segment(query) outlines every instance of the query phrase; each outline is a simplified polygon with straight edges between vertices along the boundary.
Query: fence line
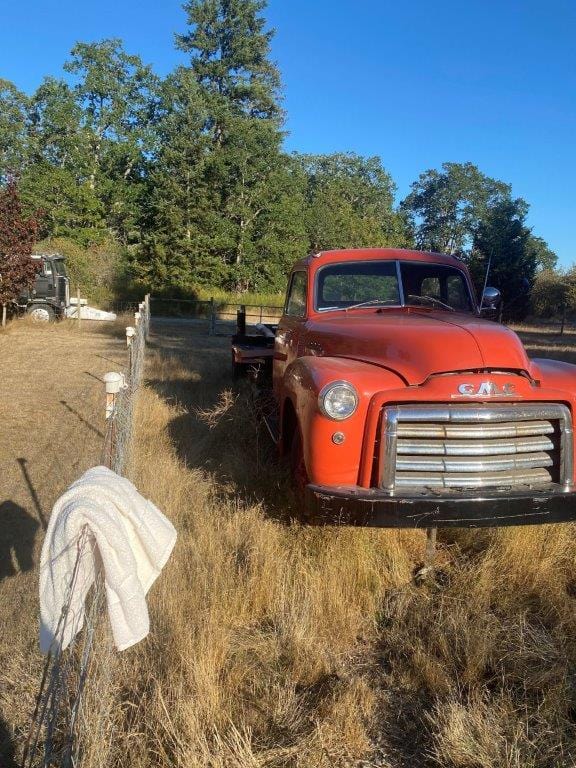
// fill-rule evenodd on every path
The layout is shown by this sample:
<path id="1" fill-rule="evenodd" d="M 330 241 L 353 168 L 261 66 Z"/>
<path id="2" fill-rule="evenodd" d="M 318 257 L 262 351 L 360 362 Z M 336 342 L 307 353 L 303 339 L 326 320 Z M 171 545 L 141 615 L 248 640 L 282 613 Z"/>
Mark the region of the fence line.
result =
<path id="1" fill-rule="evenodd" d="M 85 526 L 74 544 L 77 549 L 75 564 L 66 592 L 67 596 L 59 622 L 54 643 L 47 656 L 21 766 L 25 768 L 75 768 L 80 765 L 82 754 L 82 726 L 86 727 L 83 709 L 86 685 L 89 679 L 92 665 L 95 636 L 105 609 L 105 588 L 102 574 L 98 576 L 89 596 L 85 614 L 84 628 L 63 652 L 60 647 L 81 560 L 91 553 L 87 550 L 94 545 Z M 149 333 L 150 315 L 149 295 L 135 313 L 135 325 L 126 329 L 128 361 L 125 375 L 115 374 L 120 380 L 117 392 L 111 392 L 107 384 L 107 427 L 103 443 L 102 462 L 119 474 L 125 473 L 130 454 L 134 408 L 137 393 L 143 378 L 145 347 Z M 110 675 L 111 664 L 103 664 L 98 672 Z M 106 634 L 106 652 L 112 654 L 111 638 Z"/>
<path id="2" fill-rule="evenodd" d="M 284 307 L 277 305 L 237 303 L 212 299 L 208 300 L 186 299 L 171 297 L 167 298 L 151 296 L 150 301 L 154 303 L 155 315 L 164 314 L 178 318 L 192 318 L 206 321 L 210 335 L 219 335 L 220 331 L 228 336 L 233 330 L 238 310 L 244 306 L 248 317 L 254 323 L 273 323 L 277 321 L 282 313 Z"/>

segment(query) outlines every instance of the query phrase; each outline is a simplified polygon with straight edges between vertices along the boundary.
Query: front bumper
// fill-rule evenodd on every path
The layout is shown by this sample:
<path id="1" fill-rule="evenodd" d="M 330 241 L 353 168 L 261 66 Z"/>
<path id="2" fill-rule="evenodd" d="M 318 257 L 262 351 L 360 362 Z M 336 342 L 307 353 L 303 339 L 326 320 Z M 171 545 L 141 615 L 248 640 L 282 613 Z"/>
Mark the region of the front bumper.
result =
<path id="1" fill-rule="evenodd" d="M 471 528 L 552 523 L 576 520 L 576 492 L 565 492 L 561 490 L 535 490 L 505 495 L 501 492 L 483 493 L 477 497 L 460 495 L 393 497 L 376 489 L 327 487 L 310 484 L 306 487 L 305 504 L 308 523 L 318 525 L 340 525 L 394 528 L 465 527 Z"/>

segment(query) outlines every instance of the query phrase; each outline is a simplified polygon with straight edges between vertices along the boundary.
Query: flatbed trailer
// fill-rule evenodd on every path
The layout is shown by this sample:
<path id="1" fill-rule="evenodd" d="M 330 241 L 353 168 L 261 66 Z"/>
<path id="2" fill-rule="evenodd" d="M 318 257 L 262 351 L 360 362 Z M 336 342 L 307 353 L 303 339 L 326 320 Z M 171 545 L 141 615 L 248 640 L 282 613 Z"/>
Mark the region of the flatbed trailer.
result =
<path id="1" fill-rule="evenodd" d="M 232 337 L 232 371 L 234 380 L 250 375 L 271 382 L 274 352 L 275 336 L 277 325 L 257 323 L 254 327 L 257 333 L 247 333 L 245 310 L 238 310 L 237 317 L 237 331 Z"/>

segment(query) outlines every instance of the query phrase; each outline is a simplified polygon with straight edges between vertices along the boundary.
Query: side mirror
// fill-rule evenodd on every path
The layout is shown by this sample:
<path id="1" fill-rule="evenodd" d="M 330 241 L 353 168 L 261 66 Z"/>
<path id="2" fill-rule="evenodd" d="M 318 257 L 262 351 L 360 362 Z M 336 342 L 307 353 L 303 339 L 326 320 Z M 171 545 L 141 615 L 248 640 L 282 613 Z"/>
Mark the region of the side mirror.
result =
<path id="1" fill-rule="evenodd" d="M 482 309 L 494 310 L 498 309 L 502 299 L 501 294 L 499 290 L 493 287 L 486 287 L 483 293 L 481 305 Z"/>

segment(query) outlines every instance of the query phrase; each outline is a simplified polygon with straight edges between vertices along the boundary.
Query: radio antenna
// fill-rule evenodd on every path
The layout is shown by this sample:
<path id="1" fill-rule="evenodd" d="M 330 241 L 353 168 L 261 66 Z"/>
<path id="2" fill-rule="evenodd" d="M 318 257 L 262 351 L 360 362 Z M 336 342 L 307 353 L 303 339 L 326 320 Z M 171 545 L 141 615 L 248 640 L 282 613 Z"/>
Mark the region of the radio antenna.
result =
<path id="1" fill-rule="evenodd" d="M 492 251 L 489 256 L 488 261 L 481 297 L 480 310 L 481 311 L 483 307 L 484 294 L 486 289 L 489 275 L 491 267 L 492 255 Z"/>

